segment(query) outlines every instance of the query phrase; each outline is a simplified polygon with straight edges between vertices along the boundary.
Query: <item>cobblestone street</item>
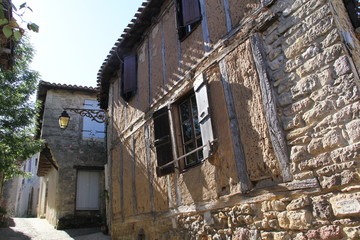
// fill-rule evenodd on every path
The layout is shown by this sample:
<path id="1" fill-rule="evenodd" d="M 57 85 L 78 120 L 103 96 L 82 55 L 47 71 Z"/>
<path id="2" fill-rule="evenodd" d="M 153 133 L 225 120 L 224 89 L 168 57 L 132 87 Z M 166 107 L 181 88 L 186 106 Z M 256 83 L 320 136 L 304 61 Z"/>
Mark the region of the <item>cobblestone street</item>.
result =
<path id="1" fill-rule="evenodd" d="M 77 229 L 61 230 L 57 230 L 44 219 L 34 218 L 14 218 L 12 223 L 10 227 L 6 228 L 0 228 L 0 240 L 73 240 L 110 240 L 110 237 L 100 232 L 98 228 L 87 228 Z"/>

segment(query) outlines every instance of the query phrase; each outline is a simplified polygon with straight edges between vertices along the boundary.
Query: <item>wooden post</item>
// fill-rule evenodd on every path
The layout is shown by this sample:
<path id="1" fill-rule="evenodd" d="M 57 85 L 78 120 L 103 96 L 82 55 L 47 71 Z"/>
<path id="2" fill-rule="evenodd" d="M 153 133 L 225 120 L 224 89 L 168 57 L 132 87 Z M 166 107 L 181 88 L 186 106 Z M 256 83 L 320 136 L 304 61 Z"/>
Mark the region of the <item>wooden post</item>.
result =
<path id="1" fill-rule="evenodd" d="M 278 119 L 276 111 L 276 104 L 274 94 L 267 74 L 266 67 L 265 52 L 261 38 L 260 34 L 257 33 L 250 37 L 252 52 L 256 67 L 260 83 L 260 86 L 265 114 L 268 126 L 270 137 L 274 150 L 276 156 L 279 162 L 281 170 L 283 181 L 292 181 L 292 176 L 290 171 L 289 162 L 290 162 L 289 155 L 285 139 L 283 130 Z"/>
<path id="2" fill-rule="evenodd" d="M 230 123 L 231 138 L 232 138 L 234 157 L 236 165 L 238 178 L 239 178 L 241 188 L 241 192 L 244 193 L 251 189 L 252 185 L 247 172 L 247 168 L 245 156 L 243 146 L 241 142 L 239 124 L 237 120 L 235 106 L 233 96 L 231 90 L 227 73 L 226 64 L 224 59 L 219 62 L 221 76 L 227 108 L 228 115 Z"/>

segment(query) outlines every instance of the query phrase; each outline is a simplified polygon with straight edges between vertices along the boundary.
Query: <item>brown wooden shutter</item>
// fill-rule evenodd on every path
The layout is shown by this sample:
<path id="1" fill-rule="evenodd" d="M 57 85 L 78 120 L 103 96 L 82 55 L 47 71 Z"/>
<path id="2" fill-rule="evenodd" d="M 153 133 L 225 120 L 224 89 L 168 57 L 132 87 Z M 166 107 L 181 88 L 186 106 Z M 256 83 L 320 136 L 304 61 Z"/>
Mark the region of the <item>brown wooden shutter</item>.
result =
<path id="1" fill-rule="evenodd" d="M 124 65 L 123 80 L 123 84 L 122 93 L 125 94 L 133 92 L 135 92 L 137 88 L 137 58 L 136 54 L 132 55 L 131 55 L 124 58 Z"/>
<path id="2" fill-rule="evenodd" d="M 173 159 L 171 141 L 170 130 L 169 119 L 168 115 L 167 108 L 163 108 L 155 113 L 153 117 L 154 123 L 154 129 L 155 139 L 154 144 L 156 148 L 157 158 L 157 166 L 158 164 L 157 172 L 158 176 L 160 176 L 174 172 L 174 168 L 173 164 L 165 167 L 160 169 L 160 167 L 172 161 Z"/>
<path id="3" fill-rule="evenodd" d="M 344 4 L 348 12 L 348 14 L 354 28 L 356 28 L 360 27 L 360 15 L 358 15 L 360 10 L 360 8 L 358 0 L 344 0 Z"/>
<path id="4" fill-rule="evenodd" d="M 200 20 L 201 20 L 201 15 L 200 8 L 198 0 L 182 0 L 182 10 L 183 24 L 184 26 L 192 24 Z"/>

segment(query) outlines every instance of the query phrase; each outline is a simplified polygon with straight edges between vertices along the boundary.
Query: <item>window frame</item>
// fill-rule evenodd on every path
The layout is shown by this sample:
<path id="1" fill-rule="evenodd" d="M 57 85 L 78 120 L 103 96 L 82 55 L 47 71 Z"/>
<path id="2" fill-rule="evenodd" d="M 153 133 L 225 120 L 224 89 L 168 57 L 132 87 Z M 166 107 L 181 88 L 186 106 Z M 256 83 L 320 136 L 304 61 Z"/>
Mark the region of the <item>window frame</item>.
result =
<path id="1" fill-rule="evenodd" d="M 84 169 L 78 168 L 76 174 L 76 190 L 75 195 L 76 193 L 75 210 L 78 211 L 99 211 L 100 209 L 100 203 L 101 205 L 100 197 L 101 185 L 100 187 L 101 181 L 101 176 L 102 172 L 101 170 L 91 169 Z M 79 174 L 81 172 L 85 172 L 89 173 L 89 172 L 93 173 L 97 173 L 97 179 L 98 183 L 97 190 L 98 195 L 97 202 L 97 207 L 80 207 L 79 204 L 79 190 L 80 188 L 83 189 L 83 187 L 79 187 L 79 177 L 80 179 Z M 88 187 L 90 188 L 91 187 L 95 187 L 92 185 Z"/>
<path id="2" fill-rule="evenodd" d="M 196 118 L 199 122 L 198 115 L 197 105 L 196 108 L 196 116 L 193 115 L 192 108 L 192 98 L 196 101 L 196 97 L 193 89 L 186 94 L 173 104 L 174 106 L 174 111 L 176 111 L 175 118 L 175 123 L 174 125 L 175 131 L 179 137 L 176 142 L 178 151 L 180 156 L 182 156 L 204 145 L 203 141 L 202 141 L 200 125 L 199 126 L 200 135 L 196 135 L 196 129 L 194 119 Z M 197 165 L 203 162 L 204 158 L 202 152 L 202 148 L 189 156 L 196 154 L 196 161 L 188 163 L 187 161 L 188 157 L 184 157 L 180 162 L 181 169 L 187 169 Z M 185 140 L 183 122 L 187 121 L 190 122 L 192 135 L 190 140 Z M 190 117 L 184 121 L 182 120 L 181 105 L 186 102 L 188 102 L 190 109 L 188 107 Z M 186 145 L 192 144 L 190 143 L 194 143 L 195 147 L 189 151 L 186 151 Z M 199 140 L 201 140 L 201 145 L 197 145 Z"/>
<path id="3" fill-rule="evenodd" d="M 176 0 L 176 9 L 178 33 L 178 37 L 180 41 L 182 41 L 186 39 L 200 24 L 202 20 L 201 8 L 199 0 Z M 198 14 L 195 18 L 185 25 L 184 20 L 184 16 L 183 1 L 197 1 L 198 6 L 198 10 L 197 14 Z"/>
<path id="4" fill-rule="evenodd" d="M 106 133 L 106 127 L 105 123 L 99 123 L 86 116 L 85 115 L 82 119 L 81 134 L 83 140 L 102 141 L 104 141 Z M 98 105 L 98 101 L 93 99 L 85 99 L 83 103 L 83 108 L 86 109 L 90 109 L 99 110 L 98 106 L 95 107 L 94 105 Z M 90 132 L 95 131 L 95 135 L 93 136 L 87 136 L 86 133 Z M 103 127 L 103 131 L 97 131 L 97 129 L 101 126 Z M 102 134 L 101 136 L 97 136 L 97 134 Z M 89 129 L 84 129 L 87 128 Z"/>
<path id="5" fill-rule="evenodd" d="M 170 162 L 174 160 L 172 149 L 171 128 L 168 113 L 167 107 L 165 107 L 160 109 L 153 114 L 154 138 L 154 142 L 153 144 L 156 150 L 157 164 L 156 172 L 159 177 L 173 173 L 175 168 L 174 164 L 169 165 L 164 168 L 161 167 Z M 163 149 L 164 147 L 168 147 L 167 151 L 164 152 Z M 163 126 L 165 120 L 165 128 Z"/>
<path id="6" fill-rule="evenodd" d="M 166 111 L 162 109 L 168 109 L 168 118 L 172 143 L 169 147 L 172 152 L 173 157 L 167 164 L 171 163 L 182 172 L 200 164 L 206 160 L 209 156 L 213 154 L 213 144 L 216 140 L 213 135 L 213 129 L 209 104 L 209 99 L 207 87 L 207 83 L 204 79 L 204 75 L 200 74 L 193 83 L 193 87 L 188 92 L 184 94 L 168 106 L 161 109 L 154 113 L 153 117 L 159 114 L 158 111 Z M 195 96 L 197 110 L 197 114 L 200 127 L 200 132 L 202 143 L 202 145 L 192 150 L 197 152 L 202 151 L 202 158 L 198 158 L 194 163 L 186 164 L 185 155 L 187 154 L 184 149 L 184 145 L 182 133 L 183 131 L 180 116 L 180 104 L 184 102 L 186 99 L 190 99 Z M 157 173 L 161 166 L 157 155 Z M 154 125 L 154 132 L 156 131 Z"/>

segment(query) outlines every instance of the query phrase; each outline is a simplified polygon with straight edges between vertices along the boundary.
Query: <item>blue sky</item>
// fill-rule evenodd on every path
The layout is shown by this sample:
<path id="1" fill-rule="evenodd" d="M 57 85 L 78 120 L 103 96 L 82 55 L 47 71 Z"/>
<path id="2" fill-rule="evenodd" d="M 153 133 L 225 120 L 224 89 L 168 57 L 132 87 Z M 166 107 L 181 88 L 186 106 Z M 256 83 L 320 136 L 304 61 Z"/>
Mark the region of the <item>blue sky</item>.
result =
<path id="1" fill-rule="evenodd" d="M 101 65 L 116 41 L 122 33 L 124 29 L 133 17 L 143 1 L 144 0 L 51 0 L 28 0 L 26 4 L 33 9 L 33 13 L 29 11 L 25 13 L 26 19 L 36 23 L 40 26 L 40 33 L 31 33 L 30 40 L 36 52 L 31 68 L 40 72 L 42 80 L 55 83 L 72 84 L 96 87 L 97 74 Z M 17 6 L 26 1 L 24 0 L 13 0 L 13 3 Z"/>

